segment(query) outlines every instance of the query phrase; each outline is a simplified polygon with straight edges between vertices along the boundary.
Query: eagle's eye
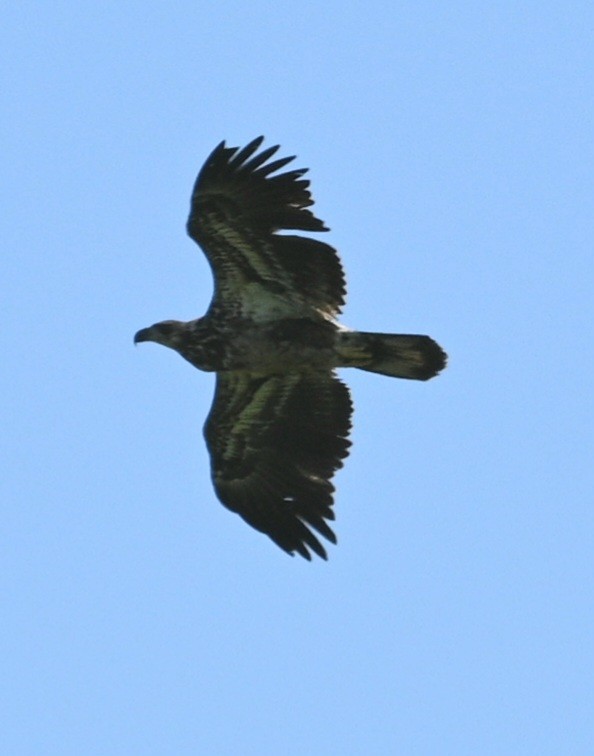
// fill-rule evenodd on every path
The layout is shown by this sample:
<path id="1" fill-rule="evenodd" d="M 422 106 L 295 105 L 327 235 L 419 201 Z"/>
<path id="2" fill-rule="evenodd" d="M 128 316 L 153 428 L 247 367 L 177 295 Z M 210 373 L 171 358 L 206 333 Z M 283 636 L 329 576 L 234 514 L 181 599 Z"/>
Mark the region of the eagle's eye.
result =
<path id="1" fill-rule="evenodd" d="M 173 321 L 165 321 L 155 325 L 154 328 L 165 337 L 171 336 L 176 330 L 177 324 Z"/>

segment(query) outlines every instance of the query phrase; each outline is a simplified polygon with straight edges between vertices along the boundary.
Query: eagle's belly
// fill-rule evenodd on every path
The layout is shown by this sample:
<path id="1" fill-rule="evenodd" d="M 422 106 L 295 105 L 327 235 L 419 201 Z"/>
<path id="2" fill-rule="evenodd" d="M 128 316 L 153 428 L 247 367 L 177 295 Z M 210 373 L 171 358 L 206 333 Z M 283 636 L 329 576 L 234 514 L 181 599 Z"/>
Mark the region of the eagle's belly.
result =
<path id="1" fill-rule="evenodd" d="M 247 370 L 251 372 L 269 372 L 317 369 L 330 369 L 336 365 L 336 360 L 334 346 L 336 327 L 333 323 L 326 321 L 315 321 L 304 318 L 281 320 L 271 324 L 245 324 L 229 337 L 225 347 L 223 359 L 223 370 Z"/>

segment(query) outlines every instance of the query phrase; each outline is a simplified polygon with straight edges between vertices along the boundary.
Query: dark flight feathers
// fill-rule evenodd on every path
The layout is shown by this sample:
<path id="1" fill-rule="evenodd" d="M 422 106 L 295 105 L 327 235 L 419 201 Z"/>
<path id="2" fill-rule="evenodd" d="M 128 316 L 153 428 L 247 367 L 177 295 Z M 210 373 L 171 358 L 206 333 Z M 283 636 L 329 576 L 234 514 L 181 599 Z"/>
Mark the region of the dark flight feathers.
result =
<path id="1" fill-rule="evenodd" d="M 260 283 L 262 304 L 267 293 L 285 298 L 296 306 L 305 304 L 336 316 L 344 303 L 345 287 L 344 275 L 336 250 L 321 241 L 294 235 L 276 234 L 280 230 L 326 231 L 324 224 L 308 209 L 313 203 L 309 189 L 309 181 L 302 178 L 307 169 L 299 169 L 272 175 L 295 158 L 283 158 L 267 164 L 267 160 L 278 150 L 278 145 L 253 156 L 264 139 L 260 136 L 242 149 L 226 147 L 224 141 L 215 149 L 199 173 L 193 191 L 187 229 L 189 234 L 202 248 L 213 270 L 215 289 L 212 308 L 234 313 L 246 304 L 246 283 Z"/>
<path id="2" fill-rule="evenodd" d="M 211 458 L 213 483 L 221 501 L 257 529 L 269 535 L 283 550 L 311 559 L 311 551 L 326 559 L 326 552 L 313 530 L 333 543 L 337 539 L 325 520 L 334 520 L 331 477 L 341 465 L 350 444 L 347 439 L 352 408 L 348 390 L 330 371 L 264 376 L 230 372 L 219 372 L 213 406 L 204 431 Z M 289 312 L 292 306 L 301 317 L 303 307 L 335 316 L 344 302 L 345 278 L 338 256 L 333 247 L 312 238 L 275 232 L 284 230 L 327 231 L 325 224 L 308 209 L 313 203 L 305 168 L 276 173 L 295 158 L 288 157 L 270 161 L 279 146 L 270 147 L 257 153 L 264 137 L 257 138 L 242 149 L 227 147 L 223 141 L 212 153 L 200 171 L 193 190 L 187 229 L 190 236 L 201 246 L 213 270 L 215 289 L 210 311 L 221 318 L 266 306 L 268 297 L 282 297 Z M 257 303 L 248 284 L 259 284 Z"/>
<path id="3" fill-rule="evenodd" d="M 326 559 L 326 552 L 310 527 L 335 544 L 336 538 L 325 520 L 334 520 L 332 508 L 334 487 L 329 481 L 348 453 L 350 422 L 352 407 L 348 389 L 340 380 L 328 373 L 295 373 L 257 377 L 242 373 L 219 373 L 213 407 L 204 429 L 207 445 L 211 455 L 213 481 L 219 497 L 228 508 L 239 513 L 250 525 L 267 534 L 283 549 L 310 559 L 309 549 Z"/>

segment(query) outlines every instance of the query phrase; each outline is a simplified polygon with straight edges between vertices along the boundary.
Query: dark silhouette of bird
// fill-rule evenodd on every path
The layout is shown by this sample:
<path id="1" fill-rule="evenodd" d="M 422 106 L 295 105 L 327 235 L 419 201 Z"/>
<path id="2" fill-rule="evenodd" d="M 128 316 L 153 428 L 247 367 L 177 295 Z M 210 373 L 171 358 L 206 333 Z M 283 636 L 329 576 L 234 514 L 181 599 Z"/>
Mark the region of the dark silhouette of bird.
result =
<path id="1" fill-rule="evenodd" d="M 136 332 L 134 342 L 153 341 L 174 349 L 198 369 L 217 373 L 214 401 L 204 428 L 215 491 L 223 504 L 290 554 L 327 556 L 319 535 L 335 544 L 337 538 L 327 522 L 334 520 L 332 478 L 348 454 L 352 407 L 348 389 L 335 373 L 337 368 L 352 367 L 389 376 L 424 381 L 436 375 L 446 364 L 446 354 L 430 336 L 362 332 L 348 329 L 337 321 L 345 297 L 345 278 L 336 250 L 319 240 L 285 231 L 319 232 L 328 230 L 309 208 L 313 205 L 305 168 L 280 172 L 294 157 L 271 160 L 279 146 L 259 150 L 264 139 L 260 136 L 241 149 L 220 144 L 210 155 L 199 174 L 193 190 L 187 230 L 206 255 L 214 275 L 214 295 L 205 317 L 187 322 L 167 320 Z"/>

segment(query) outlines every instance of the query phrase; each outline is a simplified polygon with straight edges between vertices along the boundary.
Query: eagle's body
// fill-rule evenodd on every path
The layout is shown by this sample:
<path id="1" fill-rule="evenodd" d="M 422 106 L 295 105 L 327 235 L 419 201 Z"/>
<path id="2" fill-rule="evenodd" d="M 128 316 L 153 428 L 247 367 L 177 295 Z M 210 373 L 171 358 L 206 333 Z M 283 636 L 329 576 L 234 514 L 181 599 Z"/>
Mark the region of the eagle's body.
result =
<path id="1" fill-rule="evenodd" d="M 339 333 L 337 326 L 329 321 L 318 322 L 307 318 L 283 318 L 265 322 L 258 322 L 248 318 L 235 318 L 228 320 L 217 317 L 207 317 L 185 323 L 175 323 L 174 347 L 180 354 L 197 368 L 207 371 L 241 370 L 266 373 L 279 371 L 301 370 L 305 364 L 311 369 L 331 369 L 337 366 L 335 342 Z"/>
<path id="2" fill-rule="evenodd" d="M 347 387 L 334 374 L 334 368 L 353 367 L 398 377 L 427 380 L 445 366 L 445 353 L 427 336 L 364 333 L 350 330 L 336 322 L 345 294 L 344 274 L 334 248 L 308 237 L 276 233 L 283 229 L 328 230 L 307 208 L 313 204 L 303 169 L 276 174 L 293 157 L 268 162 L 278 147 L 269 148 L 257 154 L 263 138 L 258 138 L 241 150 L 220 144 L 207 160 L 196 181 L 188 224 L 189 235 L 201 245 L 213 270 L 216 291 L 206 316 L 190 322 L 164 321 L 137 333 L 134 341 L 154 341 L 173 348 L 198 369 L 217 372 L 217 385 L 212 409 L 205 426 L 205 436 L 211 456 L 213 483 L 221 501 L 289 553 L 297 552 L 310 560 L 310 550 L 325 558 L 326 552 L 311 528 L 335 543 L 335 536 L 326 521 L 334 519 L 331 478 L 347 454 L 352 406 Z"/>

